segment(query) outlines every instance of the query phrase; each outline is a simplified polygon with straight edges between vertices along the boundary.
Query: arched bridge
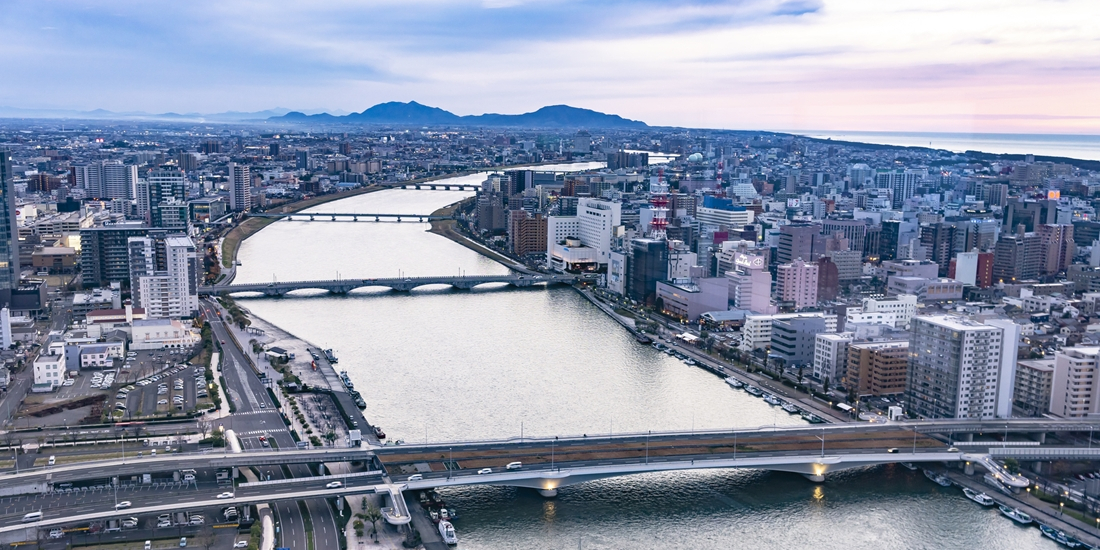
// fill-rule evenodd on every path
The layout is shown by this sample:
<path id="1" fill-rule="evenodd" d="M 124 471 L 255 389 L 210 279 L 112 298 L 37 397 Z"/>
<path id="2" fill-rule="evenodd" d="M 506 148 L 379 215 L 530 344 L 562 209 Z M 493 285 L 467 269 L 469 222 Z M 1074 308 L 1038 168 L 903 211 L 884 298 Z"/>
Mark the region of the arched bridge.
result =
<path id="1" fill-rule="evenodd" d="M 454 216 L 444 216 L 428 214 L 360 213 L 347 213 L 297 212 L 292 213 L 250 213 L 249 217 L 272 218 L 285 218 L 289 221 L 336 221 L 340 220 L 347 221 L 372 221 L 377 222 L 385 220 L 401 222 L 406 221 L 421 222 L 454 219 Z"/>
<path id="2" fill-rule="evenodd" d="M 269 296 L 282 296 L 294 290 L 311 289 L 325 290 L 335 294 L 345 294 L 355 289 L 369 287 L 385 287 L 395 291 L 406 292 L 422 286 L 433 285 L 447 285 L 459 289 L 467 290 L 483 284 L 492 283 L 503 283 L 515 287 L 528 287 L 536 285 L 571 284 L 578 280 L 577 276 L 567 275 L 489 275 L 485 276 L 455 276 L 320 280 L 221 285 L 199 287 L 199 295 L 216 295 L 222 293 L 257 292 Z"/>

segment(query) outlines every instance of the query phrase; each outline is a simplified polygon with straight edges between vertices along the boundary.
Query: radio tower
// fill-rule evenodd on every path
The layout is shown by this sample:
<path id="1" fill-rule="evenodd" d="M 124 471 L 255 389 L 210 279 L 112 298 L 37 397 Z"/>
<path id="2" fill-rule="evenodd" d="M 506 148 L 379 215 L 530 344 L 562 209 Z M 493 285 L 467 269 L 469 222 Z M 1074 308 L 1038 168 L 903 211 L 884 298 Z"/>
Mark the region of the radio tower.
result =
<path id="1" fill-rule="evenodd" d="M 650 184 L 650 203 L 653 216 L 651 223 L 651 234 L 652 238 L 662 240 L 666 239 L 666 231 L 668 224 L 669 186 L 664 183 L 663 172 L 663 168 L 659 168 L 657 183 Z"/>

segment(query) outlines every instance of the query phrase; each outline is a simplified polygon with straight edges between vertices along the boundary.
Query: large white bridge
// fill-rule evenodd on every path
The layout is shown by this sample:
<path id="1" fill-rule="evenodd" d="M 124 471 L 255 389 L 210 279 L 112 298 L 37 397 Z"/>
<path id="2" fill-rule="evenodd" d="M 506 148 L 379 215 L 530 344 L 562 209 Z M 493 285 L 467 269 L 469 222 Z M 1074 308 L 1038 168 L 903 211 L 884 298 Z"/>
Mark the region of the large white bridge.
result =
<path id="1" fill-rule="evenodd" d="M 261 293 L 267 296 L 282 296 L 292 291 L 307 289 L 324 290 L 334 294 L 344 294 L 360 288 L 375 287 L 382 287 L 401 292 L 407 292 L 419 287 L 433 285 L 444 285 L 459 289 L 468 290 L 484 284 L 495 283 L 504 283 L 509 286 L 522 288 L 538 285 L 571 284 L 577 281 L 578 277 L 571 275 L 513 275 L 506 275 L 420 277 L 321 280 L 233 284 L 227 285 L 204 286 L 199 289 L 199 295 L 216 295 L 224 292 L 231 293 L 251 292 Z"/>

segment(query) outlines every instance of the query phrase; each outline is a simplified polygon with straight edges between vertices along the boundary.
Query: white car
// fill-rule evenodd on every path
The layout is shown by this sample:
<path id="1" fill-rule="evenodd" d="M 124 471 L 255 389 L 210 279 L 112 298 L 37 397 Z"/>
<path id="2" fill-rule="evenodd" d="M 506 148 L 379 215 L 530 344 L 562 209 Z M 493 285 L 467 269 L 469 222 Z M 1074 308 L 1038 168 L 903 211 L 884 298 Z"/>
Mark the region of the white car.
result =
<path id="1" fill-rule="evenodd" d="M 239 540 L 241 541 L 237 541 L 234 545 L 233 548 L 244 548 L 248 546 L 248 541 L 244 540 Z"/>
<path id="2" fill-rule="evenodd" d="M 478 470 L 477 474 L 480 475 L 489 474 L 493 473 L 491 468 L 484 468 L 479 470 Z"/>
<path id="3" fill-rule="evenodd" d="M 157 401 L 157 405 L 167 405 L 168 403 L 169 402 L 165 399 L 162 399 Z"/>
<path id="4" fill-rule="evenodd" d="M 75 380 L 71 379 L 67 379 L 61 384 L 66 387 L 72 386 L 75 384 Z"/>
<path id="5" fill-rule="evenodd" d="M 230 499 L 235 497 L 234 493 L 230 492 L 224 492 L 216 496 L 217 499 Z"/>
<path id="6" fill-rule="evenodd" d="M 329 483 L 324 487 L 331 489 L 335 488 L 339 488 L 343 486 L 341 482 L 339 481 L 334 481 Z"/>
<path id="7" fill-rule="evenodd" d="M 133 505 L 130 501 L 123 501 L 121 502 L 120 502 L 115 505 L 115 509 L 118 510 L 122 509 L 129 508 Z"/>
<path id="8" fill-rule="evenodd" d="M 423 475 L 421 474 L 413 474 L 413 475 L 408 476 L 407 481 L 418 481 L 423 480 Z"/>

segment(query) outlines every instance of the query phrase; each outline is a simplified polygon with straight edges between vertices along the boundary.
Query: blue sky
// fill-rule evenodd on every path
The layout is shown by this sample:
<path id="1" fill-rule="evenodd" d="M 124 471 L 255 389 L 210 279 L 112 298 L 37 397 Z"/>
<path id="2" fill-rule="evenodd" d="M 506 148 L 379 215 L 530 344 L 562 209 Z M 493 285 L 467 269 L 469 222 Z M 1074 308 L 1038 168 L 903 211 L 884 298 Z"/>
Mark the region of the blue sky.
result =
<path id="1" fill-rule="evenodd" d="M 164 112 L 252 111 L 276 107 L 359 111 L 379 102 L 415 100 L 463 114 L 527 112 L 544 105 L 564 103 L 614 113 L 653 124 L 733 128 L 1100 133 L 1100 28 L 1100 2 L 1072 0 L 703 0 L 641 1 L 519 0 L 453 1 L 438 0 L 298 2 L 236 1 L 141 2 L 120 0 L 53 2 L 8 0 L 0 11 L 0 52 L 4 61 L 0 105 L 29 108 Z"/>

